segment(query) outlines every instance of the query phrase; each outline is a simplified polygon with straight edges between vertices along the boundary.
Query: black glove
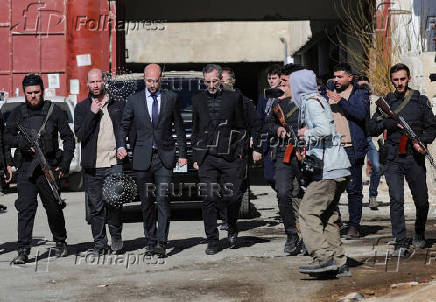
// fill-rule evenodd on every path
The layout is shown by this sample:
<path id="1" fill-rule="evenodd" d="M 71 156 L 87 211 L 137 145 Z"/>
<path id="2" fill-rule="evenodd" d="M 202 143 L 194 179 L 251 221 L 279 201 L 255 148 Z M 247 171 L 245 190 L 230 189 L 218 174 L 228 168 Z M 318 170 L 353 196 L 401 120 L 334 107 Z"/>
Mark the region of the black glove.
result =
<path id="1" fill-rule="evenodd" d="M 65 163 L 61 162 L 59 166 L 60 170 L 64 176 L 66 174 L 69 172 L 69 165 L 68 165 Z"/>
<path id="2" fill-rule="evenodd" d="M 31 145 L 28 140 L 27 140 L 21 135 L 19 135 L 17 139 L 18 148 L 24 151 L 27 151 L 31 149 Z"/>
<path id="3" fill-rule="evenodd" d="M 398 127 L 397 125 L 399 123 L 395 120 L 391 118 L 385 118 L 383 122 L 383 128 L 388 130 L 389 131 L 393 131 L 399 128 Z"/>

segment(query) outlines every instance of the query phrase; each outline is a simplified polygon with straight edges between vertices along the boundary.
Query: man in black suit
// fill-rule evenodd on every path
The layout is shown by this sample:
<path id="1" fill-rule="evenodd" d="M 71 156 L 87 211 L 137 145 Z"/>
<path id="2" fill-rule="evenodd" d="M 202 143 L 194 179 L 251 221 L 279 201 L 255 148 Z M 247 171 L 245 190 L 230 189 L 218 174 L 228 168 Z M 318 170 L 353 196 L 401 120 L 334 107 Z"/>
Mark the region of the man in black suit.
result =
<path id="1" fill-rule="evenodd" d="M 233 91 L 223 90 L 221 87 L 222 69 L 219 65 L 209 64 L 203 69 L 204 81 L 208 89 L 192 97 L 193 118 L 192 133 L 191 137 L 193 149 L 194 168 L 198 169 L 201 185 L 207 187 L 207 194 L 203 194 L 203 217 L 208 244 L 205 254 L 212 255 L 219 251 L 219 235 L 217 227 L 217 208 L 218 202 L 227 207 L 228 231 L 228 238 L 231 248 L 236 248 L 237 230 L 236 224 L 239 208 L 238 202 L 241 192 L 241 182 L 240 171 L 246 133 L 245 126 L 245 115 L 243 111 L 243 102 L 241 94 Z"/>
<path id="2" fill-rule="evenodd" d="M 170 91 L 159 89 L 161 81 L 161 68 L 156 64 L 149 64 L 144 70 L 145 89 L 129 97 L 123 115 L 120 132 L 120 147 L 117 152 L 118 158 L 122 159 L 127 155 L 125 141 L 132 125 L 136 128 L 136 137 L 130 143 L 133 149 L 133 168 L 136 172 L 137 181 L 144 221 L 145 253 L 149 255 L 154 253 L 164 258 L 166 251 L 170 219 L 169 194 L 169 188 L 175 163 L 176 149 L 175 140 L 172 136 L 173 123 L 176 131 L 179 151 L 178 167 L 186 166 L 186 137 L 182 118 L 180 112 L 177 95 Z M 156 228 L 156 222 L 153 196 L 156 196 L 158 208 L 158 228 Z"/>

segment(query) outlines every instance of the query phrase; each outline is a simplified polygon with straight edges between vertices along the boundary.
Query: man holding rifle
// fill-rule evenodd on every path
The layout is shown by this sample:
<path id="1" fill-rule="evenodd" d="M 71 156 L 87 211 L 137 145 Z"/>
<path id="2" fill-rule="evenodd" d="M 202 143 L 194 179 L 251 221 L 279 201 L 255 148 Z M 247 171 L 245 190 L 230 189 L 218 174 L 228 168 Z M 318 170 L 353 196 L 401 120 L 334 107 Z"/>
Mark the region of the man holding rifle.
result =
<path id="1" fill-rule="evenodd" d="M 59 177 L 68 172 L 74 151 L 74 136 L 67 122 L 67 116 L 65 112 L 48 100 L 43 100 L 44 85 L 41 77 L 36 74 L 30 74 L 25 76 L 22 84 L 26 102 L 13 110 L 6 123 L 5 144 L 12 148 L 17 148 L 14 155 L 14 164 L 18 170 L 17 181 L 18 198 L 14 204 L 18 212 L 18 255 L 12 260 L 12 264 L 23 264 L 27 262 L 31 247 L 33 225 L 38 204 L 37 199 L 38 193 L 47 214 L 48 223 L 56 245 L 54 250 L 57 257 L 63 257 L 67 255 L 65 220 L 62 209 L 66 204 L 59 198 Z M 63 151 L 59 149 L 58 134 L 63 142 Z"/>
<path id="2" fill-rule="evenodd" d="M 272 159 L 275 164 L 275 172 L 274 176 L 275 184 L 275 189 L 277 193 L 279 212 L 284 225 L 285 231 L 287 238 L 284 249 L 284 253 L 292 256 L 300 254 L 301 249 L 296 224 L 296 217 L 298 214 L 298 206 L 293 205 L 295 199 L 292 195 L 293 191 L 300 189 L 299 184 L 294 182 L 295 178 L 299 178 L 299 166 L 298 161 L 295 155 L 295 150 L 297 143 L 295 133 L 292 137 L 292 132 L 296 133 L 299 128 L 298 122 L 299 118 L 299 107 L 291 100 L 291 93 L 289 83 L 289 78 L 291 73 L 302 68 L 292 64 L 288 64 L 282 70 L 280 78 L 281 82 L 279 88 L 283 91 L 283 95 L 273 102 L 271 109 L 265 120 L 264 130 L 271 137 L 270 146 L 272 150 Z"/>
<path id="3" fill-rule="evenodd" d="M 368 123 L 368 128 L 370 136 L 377 136 L 387 129 L 387 138 L 385 144 L 387 151 L 384 172 L 389 189 L 390 199 L 390 211 L 393 237 L 395 237 L 395 247 L 394 256 L 404 256 L 408 252 L 409 241 L 406 237 L 406 231 L 404 213 L 404 177 L 409 185 L 416 209 L 415 233 L 412 243 L 415 248 L 425 248 L 425 228 L 429 207 L 426 180 L 425 155 L 431 158 L 426 148 L 426 144 L 432 143 L 436 136 L 436 120 L 432 112 L 431 106 L 426 96 L 422 95 L 418 91 L 407 87 L 410 80 L 410 70 L 406 65 L 399 63 L 390 68 L 390 78 L 395 89 L 395 93 L 389 93 L 384 99 L 380 99 L 376 102 L 379 109 Z"/>

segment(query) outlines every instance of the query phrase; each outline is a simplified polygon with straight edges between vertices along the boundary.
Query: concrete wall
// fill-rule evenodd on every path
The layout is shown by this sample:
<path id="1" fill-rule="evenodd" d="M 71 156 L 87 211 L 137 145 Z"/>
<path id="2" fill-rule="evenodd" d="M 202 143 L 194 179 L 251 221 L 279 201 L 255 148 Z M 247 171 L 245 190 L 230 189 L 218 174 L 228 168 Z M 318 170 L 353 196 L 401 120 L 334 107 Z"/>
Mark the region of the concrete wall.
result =
<path id="1" fill-rule="evenodd" d="M 432 40 L 432 36 L 431 25 L 435 23 L 436 19 L 436 1 L 432 0 L 397 0 L 392 2 L 390 10 L 391 14 L 392 33 L 392 37 L 394 41 L 394 45 L 400 48 L 400 54 L 418 54 L 424 51 L 434 51 L 434 43 Z"/>
<path id="2" fill-rule="evenodd" d="M 269 22 L 259 21 L 251 22 L 207 22 L 173 23 L 161 24 L 158 29 L 152 30 L 148 27 L 140 26 L 126 33 L 126 47 L 128 54 L 127 63 L 145 63 L 149 62 L 170 63 L 196 63 L 219 62 L 259 62 L 282 61 L 284 56 L 283 45 L 279 37 L 287 39 L 288 55 L 306 43 L 311 36 L 310 21 L 273 21 Z"/>

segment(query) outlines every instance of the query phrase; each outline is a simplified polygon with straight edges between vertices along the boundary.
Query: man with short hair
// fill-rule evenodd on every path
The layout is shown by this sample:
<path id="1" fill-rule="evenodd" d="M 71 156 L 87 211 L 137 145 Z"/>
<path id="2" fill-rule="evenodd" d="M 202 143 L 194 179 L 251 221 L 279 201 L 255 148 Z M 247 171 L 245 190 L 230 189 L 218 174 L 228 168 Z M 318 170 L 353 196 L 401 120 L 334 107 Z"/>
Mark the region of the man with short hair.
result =
<path id="1" fill-rule="evenodd" d="M 298 143 L 284 127 L 279 119 L 273 111 L 276 107 L 280 107 L 283 112 L 286 124 L 293 130 L 295 135 L 299 128 L 300 109 L 297 104 L 293 102 L 289 82 L 290 74 L 303 68 L 293 64 L 287 64 L 282 68 L 280 78 L 281 82 L 279 88 L 285 93 L 272 103 L 270 111 L 266 117 L 265 122 L 264 129 L 271 139 L 270 145 L 271 151 L 271 158 L 274 163 L 275 172 L 274 176 L 275 190 L 277 194 L 279 213 L 284 226 L 287 237 L 283 252 L 293 257 L 301 252 L 301 246 L 297 229 L 296 219 L 298 215 L 299 199 L 301 196 L 299 179 L 300 179 L 299 165 L 295 151 Z M 291 154 L 289 160 L 285 155 L 289 142 L 295 147 Z"/>
<path id="2" fill-rule="evenodd" d="M 203 217 L 208 244 L 207 243 L 206 255 L 212 255 L 218 253 L 220 249 L 219 242 L 219 235 L 217 227 L 217 205 L 227 207 L 228 230 L 228 239 L 230 248 L 237 248 L 237 224 L 241 186 L 240 167 L 242 166 L 246 129 L 245 115 L 243 109 L 243 102 L 241 94 L 236 92 L 222 89 L 221 85 L 222 77 L 222 69 L 219 65 L 209 64 L 203 68 L 204 81 L 207 87 L 206 91 L 200 92 L 192 98 L 192 139 L 194 167 L 198 172 L 200 182 L 206 186 L 207 193 L 203 195 Z"/>
<path id="3" fill-rule="evenodd" d="M 366 122 L 369 116 L 369 92 L 365 89 L 363 89 L 353 82 L 353 76 L 350 65 L 346 63 L 340 63 L 334 67 L 334 87 L 329 86 L 327 92 L 327 97 L 333 113 L 335 125 L 337 130 L 341 136 L 341 142 L 344 147 L 351 165 L 351 180 L 347 185 L 349 218 L 347 239 L 356 239 L 360 238 L 360 223 L 362 215 L 362 202 L 363 196 L 362 192 L 363 188 L 362 181 L 362 168 L 368 147 L 366 131 Z"/>
<path id="4" fill-rule="evenodd" d="M 75 134 L 81 144 L 81 164 L 84 171 L 85 190 L 87 198 L 90 215 L 89 221 L 94 241 L 94 248 L 88 251 L 97 256 L 105 253 L 109 250 L 106 232 L 106 216 L 111 239 L 111 250 L 115 253 L 121 253 L 123 246 L 121 233 L 122 231 L 121 208 L 108 205 L 103 199 L 102 189 L 105 178 L 109 176 L 117 164 L 116 154 L 118 130 L 121 124 L 121 120 L 124 107 L 124 101 L 117 101 L 111 98 L 104 88 L 105 84 L 102 71 L 97 68 L 92 68 L 87 75 L 87 84 L 89 91 L 88 97 L 76 105 L 74 114 Z"/>
<path id="5" fill-rule="evenodd" d="M 369 135 L 377 136 L 387 129 L 387 137 L 385 144 L 387 150 L 384 174 L 389 188 L 390 202 L 390 211 L 393 237 L 395 237 L 395 256 L 403 256 L 408 252 L 409 241 L 406 237 L 406 230 L 404 214 L 404 179 L 406 179 L 411 191 L 416 210 L 415 230 L 412 243 L 415 248 L 425 248 L 426 244 L 425 237 L 425 228 L 429 207 L 426 179 L 425 157 L 422 153 L 422 146 L 406 137 L 402 128 L 395 120 L 376 111 L 369 123 Z M 421 140 L 423 144 L 431 144 L 436 136 L 436 120 L 429 102 L 428 98 L 417 91 L 409 87 L 410 71 L 406 65 L 399 63 L 390 68 L 390 79 L 396 90 L 386 96 L 385 100 L 390 106 L 393 112 L 400 114 Z M 402 140 L 406 144 L 401 146 Z"/>
<path id="6" fill-rule="evenodd" d="M 266 137 L 261 137 L 262 142 L 262 148 L 264 159 L 264 178 L 275 191 L 274 168 L 274 164 L 271 157 L 271 151 L 269 143 L 270 137 L 266 135 Z M 262 129 L 266 120 L 266 116 L 270 113 L 272 104 L 275 99 L 271 98 L 266 100 L 263 90 L 258 99 L 257 108 L 257 112 L 262 121 Z M 267 81 L 270 88 L 275 88 L 279 87 L 280 83 L 280 79 L 282 66 L 277 64 L 273 64 L 267 68 Z M 264 136 L 266 134 L 261 134 Z"/>
<path id="7" fill-rule="evenodd" d="M 14 155 L 14 161 L 17 169 L 17 184 L 18 198 L 14 204 L 18 212 L 18 255 L 12 260 L 12 264 L 23 264 L 27 262 L 31 247 L 33 226 L 38 203 L 37 196 L 39 195 L 46 212 L 49 226 L 56 244 L 54 252 L 57 257 L 63 257 L 68 255 L 66 240 L 67 236 L 64 215 L 62 210 L 66 203 L 56 200 L 53 192 L 54 188 L 50 185 L 35 153 L 34 145 L 29 142 L 18 127 L 18 123 L 34 139 L 38 139 L 47 163 L 50 167 L 58 187 L 60 187 L 60 178 L 68 172 L 75 148 L 74 135 L 69 126 L 66 113 L 56 105 L 49 101 L 44 99 L 44 86 L 42 78 L 37 74 L 29 74 L 24 77 L 22 84 L 25 98 L 25 102 L 12 111 L 6 123 L 5 138 L 6 145 L 11 148 L 17 148 Z M 63 151 L 59 147 L 59 134 L 62 141 Z"/>
<path id="8" fill-rule="evenodd" d="M 137 130 L 134 139 L 129 139 L 129 143 L 133 148 L 133 165 L 136 175 L 142 210 L 145 242 L 145 254 L 150 255 L 154 254 L 160 257 L 165 257 L 170 223 L 170 197 L 169 189 L 176 160 L 176 141 L 172 136 L 174 127 L 177 135 L 177 146 L 179 151 L 178 166 L 182 167 L 187 164 L 186 153 L 186 135 L 183 121 L 180 111 L 178 97 L 174 92 L 160 88 L 162 77 L 162 70 L 158 64 L 150 64 L 145 67 L 144 72 L 145 89 L 130 96 L 127 101 L 121 122 L 119 147 L 117 153 L 118 158 L 122 159 L 127 156 L 126 139 L 132 126 Z M 154 200 L 157 199 L 158 215 L 156 222 Z"/>

